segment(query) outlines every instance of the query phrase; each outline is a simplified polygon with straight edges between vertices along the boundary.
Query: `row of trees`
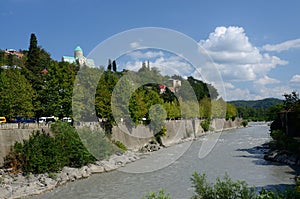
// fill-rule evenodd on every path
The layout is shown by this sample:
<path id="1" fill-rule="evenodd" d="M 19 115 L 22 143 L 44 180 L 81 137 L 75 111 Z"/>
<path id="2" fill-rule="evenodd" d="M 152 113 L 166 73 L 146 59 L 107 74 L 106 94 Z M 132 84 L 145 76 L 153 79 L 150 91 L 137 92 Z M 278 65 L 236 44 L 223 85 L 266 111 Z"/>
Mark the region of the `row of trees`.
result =
<path id="1" fill-rule="evenodd" d="M 24 55 L 21 59 L 14 55 L 5 55 L 4 51 L 0 51 L 1 65 L 5 65 L 9 67 L 0 69 L 0 91 L 1 95 L 0 104 L 0 115 L 5 116 L 9 119 L 16 116 L 31 117 L 49 116 L 53 115 L 61 117 L 66 116 L 71 116 L 72 112 L 71 105 L 74 80 L 79 67 L 74 64 L 71 64 L 63 62 L 58 62 L 51 59 L 50 54 L 37 44 L 37 38 L 33 33 L 30 38 L 30 45 L 28 50 L 23 50 Z"/>
<path id="2" fill-rule="evenodd" d="M 244 100 L 240 100 L 229 102 L 236 106 L 238 112 L 238 116 L 243 118 L 247 120 L 258 121 L 273 121 L 277 116 L 277 112 L 283 109 L 283 101 L 279 99 L 273 98 L 265 98 L 267 99 L 257 100 L 246 101 Z"/>
<path id="3" fill-rule="evenodd" d="M 77 65 L 64 62 L 59 62 L 51 59 L 50 54 L 38 45 L 36 36 L 33 33 L 30 38 L 29 50 L 23 51 L 24 55 L 22 59 L 13 58 L 18 61 L 18 67 L 13 67 L 17 62 L 9 61 L 10 59 L 2 53 L 2 64 L 10 66 L 12 68 L 4 69 L 0 69 L 0 92 L 2 97 L 0 100 L 0 114 L 9 118 L 16 116 L 33 117 L 49 116 L 54 115 L 60 117 L 66 116 L 73 117 L 78 120 L 87 120 L 91 119 L 90 113 L 95 113 L 91 118 L 105 118 L 111 126 L 117 121 L 130 118 L 132 122 L 136 124 L 146 118 L 146 122 L 151 120 L 149 112 L 152 106 L 159 103 L 165 111 L 165 116 L 170 119 L 183 118 L 201 118 L 222 117 L 233 118 L 237 116 L 235 107 L 231 104 L 226 103 L 222 98 L 218 99 L 218 91 L 211 85 L 191 77 L 184 79 L 178 75 L 171 76 L 162 76 L 157 68 L 148 66 L 144 63 L 138 72 L 125 71 L 121 72 L 117 72 L 116 61 L 109 61 L 106 71 L 104 67 L 96 68 L 82 67 L 80 71 Z M 181 81 L 181 86 L 173 93 L 167 86 L 164 92 L 160 91 L 159 85 L 167 85 L 170 78 L 176 79 Z M 76 111 L 72 113 L 72 104 Z M 78 80 L 75 82 L 76 74 Z"/>
<path id="4" fill-rule="evenodd" d="M 217 99 L 218 95 L 217 91 L 214 87 L 192 77 L 185 79 L 179 76 L 174 76 L 170 77 L 161 75 L 158 69 L 154 67 L 152 68 L 143 65 L 139 71 L 135 72 L 130 71 L 122 72 L 113 72 L 109 70 L 91 68 L 81 69 L 82 74 L 80 82 L 81 88 L 76 88 L 78 93 L 89 90 L 93 85 L 81 83 L 86 82 L 94 82 L 93 79 L 96 79 L 95 74 L 102 74 L 95 90 L 96 94 L 95 99 L 96 116 L 100 118 L 105 118 L 108 126 L 112 127 L 117 122 L 123 121 L 123 122 L 135 125 L 141 122 L 148 123 L 154 119 L 151 116 L 151 110 L 157 110 L 158 104 L 163 111 L 159 111 L 163 116 L 156 116 L 163 119 L 194 118 L 203 118 L 205 119 L 226 117 L 234 119 L 237 115 L 237 110 L 233 104 L 226 103 L 222 98 Z M 181 87 L 174 93 L 166 86 L 162 92 L 160 85 L 167 85 L 170 78 L 176 79 L 181 81 Z M 78 110 L 74 117 L 80 120 L 88 120 L 88 114 L 84 114 L 84 107 L 80 107 L 80 102 L 75 110 Z M 92 105 L 93 101 L 83 98 L 78 94 L 79 101 Z M 91 109 L 86 112 L 92 113 L 93 106 L 85 106 Z"/>

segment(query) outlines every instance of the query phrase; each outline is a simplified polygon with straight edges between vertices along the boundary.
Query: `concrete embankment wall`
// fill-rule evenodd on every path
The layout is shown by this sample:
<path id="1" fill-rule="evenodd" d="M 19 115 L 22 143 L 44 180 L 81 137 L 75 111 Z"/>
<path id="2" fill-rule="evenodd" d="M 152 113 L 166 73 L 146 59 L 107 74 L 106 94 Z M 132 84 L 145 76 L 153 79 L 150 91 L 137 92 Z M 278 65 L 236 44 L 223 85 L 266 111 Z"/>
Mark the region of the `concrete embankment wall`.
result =
<path id="1" fill-rule="evenodd" d="M 29 124 L 18 126 L 18 124 L 5 124 L 0 126 L 0 165 L 4 164 L 3 163 L 3 159 L 9 152 L 11 148 L 15 142 L 22 142 L 23 139 L 27 140 L 31 134 L 35 131 L 44 129 L 44 131 L 49 132 L 48 126 L 39 126 L 35 124 Z M 136 150 L 140 149 L 143 146 L 153 140 L 154 140 L 153 133 L 148 127 L 143 125 L 139 125 L 135 128 L 129 129 L 124 125 L 114 126 L 112 132 L 112 140 L 119 141 L 126 145 L 129 149 Z M 204 132 L 200 124 L 202 120 L 179 120 L 173 121 L 166 121 L 167 131 L 167 135 L 162 138 L 162 142 L 167 146 L 181 141 L 186 138 L 193 138 L 199 136 L 204 133 Z M 210 126 L 213 131 L 218 131 L 230 129 L 240 127 L 241 119 L 237 119 L 234 121 L 222 119 L 213 119 Z M 100 129 L 98 123 L 88 123 L 82 125 L 88 127 L 92 129 Z"/>
<path id="2" fill-rule="evenodd" d="M 28 140 L 30 135 L 35 131 L 40 130 L 40 131 L 43 129 L 39 128 L 35 129 L 34 128 L 22 129 L 16 129 L 18 128 L 12 129 L 3 129 L 3 125 L 1 130 L 0 128 L 0 165 L 4 164 L 3 163 L 3 159 L 9 152 L 11 148 L 15 143 L 16 142 L 21 142 L 24 140 Z M 47 127 L 45 131 L 49 131 Z"/>
<path id="3" fill-rule="evenodd" d="M 182 140 L 188 138 L 194 138 L 199 136 L 204 133 L 204 131 L 200 124 L 201 124 L 201 120 L 178 120 L 174 121 L 166 121 L 167 131 L 167 135 L 161 138 L 164 145 L 169 145 L 180 142 Z M 127 129 L 126 125 L 120 125 L 113 128 L 112 139 L 120 141 L 130 149 L 135 150 L 139 149 L 150 141 L 154 140 L 153 133 L 150 129 L 142 125 L 138 125 L 137 127 L 132 129 Z M 231 129 L 240 127 L 242 121 L 241 119 L 237 119 L 233 121 L 232 120 L 218 119 L 213 119 L 211 122 L 210 129 L 213 131 L 219 131 Z"/>

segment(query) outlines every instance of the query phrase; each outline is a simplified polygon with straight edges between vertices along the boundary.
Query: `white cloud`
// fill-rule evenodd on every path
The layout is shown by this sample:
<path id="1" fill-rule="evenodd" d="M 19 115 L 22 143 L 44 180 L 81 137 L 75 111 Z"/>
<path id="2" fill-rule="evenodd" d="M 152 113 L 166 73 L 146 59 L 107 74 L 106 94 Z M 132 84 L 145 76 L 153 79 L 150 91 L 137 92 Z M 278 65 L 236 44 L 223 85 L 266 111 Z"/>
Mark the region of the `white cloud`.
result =
<path id="1" fill-rule="evenodd" d="M 280 81 L 276 79 L 268 77 L 266 74 L 265 76 L 259 79 L 254 83 L 256 83 L 261 85 L 274 84 L 280 83 Z"/>
<path id="2" fill-rule="evenodd" d="M 263 49 L 267 51 L 274 51 L 279 52 L 287 50 L 294 48 L 300 48 L 300 38 L 297 39 L 291 40 L 290 40 L 283 42 L 279 44 L 272 45 L 268 44 L 263 46 Z"/>
<path id="3" fill-rule="evenodd" d="M 251 44 L 242 27 L 237 27 L 231 26 L 227 28 L 225 27 L 217 27 L 214 32 L 210 34 L 208 39 L 199 41 L 200 51 L 206 51 L 211 57 L 220 71 L 225 81 L 248 81 L 255 80 L 265 75 L 272 69 L 279 65 L 286 65 L 288 62 L 279 58 L 275 56 L 270 56 L 268 53 L 262 54 L 259 49 Z"/>
<path id="4" fill-rule="evenodd" d="M 134 49 L 140 47 L 140 43 L 138 42 L 132 42 L 131 44 L 130 42 L 130 47 Z"/>
<path id="5" fill-rule="evenodd" d="M 190 64 L 179 57 L 175 56 L 166 57 L 162 56 L 161 56 L 149 61 L 150 67 L 154 67 L 158 68 L 161 73 L 161 74 L 170 76 L 175 74 L 177 75 L 181 75 L 182 77 L 186 76 L 190 76 L 195 70 L 195 68 L 190 65 Z M 142 66 L 143 61 L 139 60 L 134 60 L 136 61 L 129 61 L 124 64 L 124 69 L 132 70 L 135 71 L 139 70 Z M 148 53 L 155 55 L 155 53 L 149 51 L 149 53 L 147 52 L 143 54 L 150 54 Z"/>
<path id="6" fill-rule="evenodd" d="M 295 75 L 291 78 L 290 82 L 295 83 L 299 83 L 300 85 L 300 75 Z"/>
<path id="7" fill-rule="evenodd" d="M 139 51 L 134 51 L 128 54 L 131 58 L 135 60 L 144 59 L 150 59 L 158 57 L 160 57 L 164 56 L 164 53 L 161 51 L 157 51 L 151 50 L 150 52 L 150 50 L 145 52 L 143 51 L 137 50 Z"/>

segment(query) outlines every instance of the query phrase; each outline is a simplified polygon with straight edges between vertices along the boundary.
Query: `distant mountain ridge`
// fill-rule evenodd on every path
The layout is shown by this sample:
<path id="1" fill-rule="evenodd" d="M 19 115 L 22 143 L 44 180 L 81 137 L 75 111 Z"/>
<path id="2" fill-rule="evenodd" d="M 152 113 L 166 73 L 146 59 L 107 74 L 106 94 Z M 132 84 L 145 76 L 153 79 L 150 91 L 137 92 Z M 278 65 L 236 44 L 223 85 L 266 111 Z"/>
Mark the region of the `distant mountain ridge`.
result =
<path id="1" fill-rule="evenodd" d="M 262 108 L 266 109 L 273 106 L 277 104 L 282 104 L 283 102 L 284 101 L 276 98 L 264 98 L 266 99 L 258 100 L 239 100 L 229 101 L 229 103 L 233 104 L 237 107 L 243 107 L 258 108 Z"/>

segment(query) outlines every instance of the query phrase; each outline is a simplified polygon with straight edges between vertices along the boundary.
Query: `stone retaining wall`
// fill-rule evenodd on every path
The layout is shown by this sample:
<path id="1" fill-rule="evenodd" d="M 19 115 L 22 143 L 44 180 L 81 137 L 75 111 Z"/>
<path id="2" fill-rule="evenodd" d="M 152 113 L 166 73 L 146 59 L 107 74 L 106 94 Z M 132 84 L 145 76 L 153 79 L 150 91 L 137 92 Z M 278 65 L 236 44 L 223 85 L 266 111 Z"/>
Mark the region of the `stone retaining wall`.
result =
<path id="1" fill-rule="evenodd" d="M 5 157 L 9 152 L 11 148 L 14 144 L 16 142 L 21 142 L 24 140 L 28 140 L 31 133 L 38 130 L 42 130 L 43 129 L 41 128 L 37 129 L 1 129 L 0 132 L 0 165 L 4 164 L 3 163 L 3 157 Z M 47 132 L 49 132 L 49 130 L 48 128 L 44 128 L 43 130 Z"/>
<path id="2" fill-rule="evenodd" d="M 164 145 L 170 145 L 181 141 L 187 138 L 194 138 L 199 136 L 205 132 L 200 125 L 202 120 L 175 120 L 177 121 L 171 120 L 173 121 L 166 121 L 167 131 L 167 135 L 161 139 Z M 112 139 L 121 142 L 125 145 L 130 149 L 137 150 L 151 141 L 154 140 L 153 133 L 150 129 L 142 125 L 138 125 L 137 127 L 132 129 L 128 129 L 125 125 L 121 125 L 113 128 Z M 232 120 L 218 119 L 212 119 L 210 127 L 213 131 L 221 131 L 240 127 L 241 125 L 242 119 L 237 119 L 233 121 Z"/>
<path id="3" fill-rule="evenodd" d="M 126 145 L 128 149 L 137 150 L 144 146 L 146 144 L 153 140 L 154 140 L 153 133 L 148 127 L 143 125 L 139 125 L 135 128 L 129 129 L 124 125 L 114 126 L 112 132 L 112 140 L 119 141 Z M 169 121 L 166 121 L 167 131 L 167 135 L 162 138 L 162 143 L 168 146 L 172 144 L 177 143 L 187 138 L 194 138 L 199 136 L 204 133 L 204 132 L 200 124 L 201 120 L 173 120 Z M 48 126 L 36 126 L 36 128 L 33 128 L 35 124 L 33 124 L 28 126 L 28 128 L 21 129 L 13 128 L 10 129 L 0 128 L 0 165 L 4 164 L 3 163 L 3 158 L 9 153 L 11 146 L 13 146 L 16 141 L 20 142 L 25 139 L 28 139 L 31 133 L 36 130 L 40 130 L 49 131 Z M 213 119 L 211 123 L 211 129 L 215 131 L 220 131 L 240 127 L 242 119 L 237 119 L 234 121 L 222 119 Z M 81 124 L 81 126 L 86 126 L 92 129 L 99 129 L 100 127 L 98 123 L 88 123 L 84 124 Z"/>

